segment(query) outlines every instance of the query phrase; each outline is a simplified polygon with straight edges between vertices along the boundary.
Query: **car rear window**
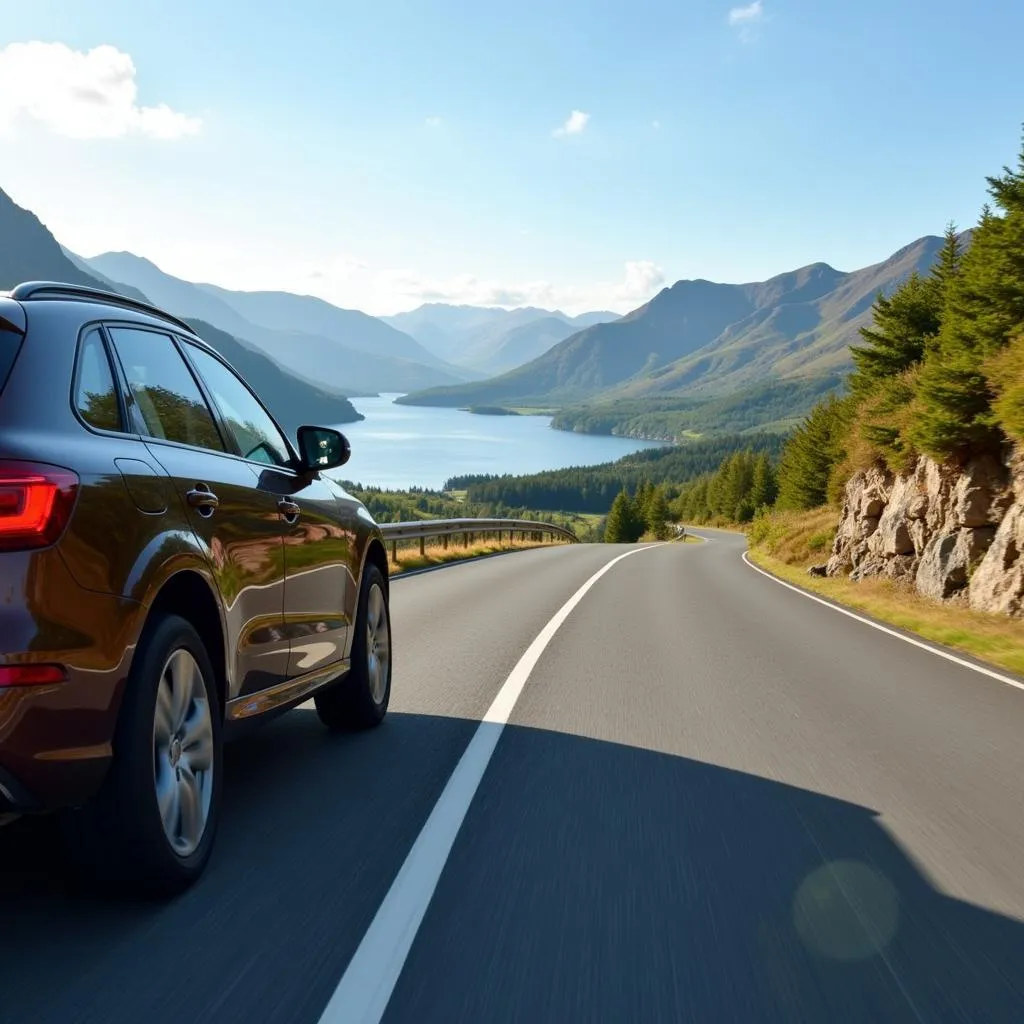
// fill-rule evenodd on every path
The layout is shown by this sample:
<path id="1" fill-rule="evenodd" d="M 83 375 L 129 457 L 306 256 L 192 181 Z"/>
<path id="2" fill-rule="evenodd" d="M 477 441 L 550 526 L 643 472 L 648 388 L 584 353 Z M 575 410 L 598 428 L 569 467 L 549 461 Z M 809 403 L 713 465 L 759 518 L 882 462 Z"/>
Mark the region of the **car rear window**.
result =
<path id="1" fill-rule="evenodd" d="M 19 334 L 0 327 L 0 392 L 2 392 L 9 376 L 20 347 L 22 336 Z"/>

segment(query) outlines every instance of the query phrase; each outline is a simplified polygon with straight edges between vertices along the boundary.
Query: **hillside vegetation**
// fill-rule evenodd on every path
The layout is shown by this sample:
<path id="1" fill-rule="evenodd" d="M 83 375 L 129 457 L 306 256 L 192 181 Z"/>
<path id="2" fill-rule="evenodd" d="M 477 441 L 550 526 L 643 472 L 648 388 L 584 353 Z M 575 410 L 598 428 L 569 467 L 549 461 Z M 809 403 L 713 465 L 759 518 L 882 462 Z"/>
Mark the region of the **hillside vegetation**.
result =
<path id="1" fill-rule="evenodd" d="M 785 381 L 768 381 L 729 395 L 705 397 L 695 396 L 628 398 L 565 408 L 556 413 L 552 421 L 552 427 L 577 432 L 676 441 L 708 433 L 736 434 L 750 432 L 770 431 L 786 433 L 796 427 L 807 413 L 824 395 L 841 390 L 845 382 L 839 374 Z"/>

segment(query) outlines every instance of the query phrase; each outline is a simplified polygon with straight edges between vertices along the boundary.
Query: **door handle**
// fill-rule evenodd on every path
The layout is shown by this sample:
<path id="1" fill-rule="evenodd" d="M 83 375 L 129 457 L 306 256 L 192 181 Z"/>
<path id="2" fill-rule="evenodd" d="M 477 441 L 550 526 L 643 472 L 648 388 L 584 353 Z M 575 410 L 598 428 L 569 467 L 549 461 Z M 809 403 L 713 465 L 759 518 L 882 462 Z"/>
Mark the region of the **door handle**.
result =
<path id="1" fill-rule="evenodd" d="M 281 498 L 278 503 L 278 509 L 282 516 L 290 523 L 295 522 L 299 516 L 301 510 L 299 504 L 293 501 Z"/>
<path id="2" fill-rule="evenodd" d="M 204 485 L 199 485 L 185 493 L 186 500 L 189 506 L 198 510 L 199 514 L 209 518 L 219 506 L 219 498 Z"/>

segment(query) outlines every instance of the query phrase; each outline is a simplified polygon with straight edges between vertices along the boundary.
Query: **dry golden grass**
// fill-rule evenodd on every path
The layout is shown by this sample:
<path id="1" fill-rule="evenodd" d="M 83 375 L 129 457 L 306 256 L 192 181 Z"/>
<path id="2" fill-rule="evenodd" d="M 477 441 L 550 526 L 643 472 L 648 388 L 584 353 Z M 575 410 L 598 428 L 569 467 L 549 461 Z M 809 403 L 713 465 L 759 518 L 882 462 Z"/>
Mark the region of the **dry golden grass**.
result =
<path id="1" fill-rule="evenodd" d="M 388 545 L 389 571 L 393 574 L 459 561 L 466 560 L 505 551 L 523 550 L 548 546 L 562 542 L 506 541 L 500 542 L 496 539 L 485 540 L 474 543 L 467 547 L 462 545 L 460 536 L 452 536 L 447 549 L 440 543 L 426 544 L 423 556 L 420 553 L 418 543 L 406 547 L 398 546 L 397 559 L 392 559 L 390 544 Z"/>
<path id="2" fill-rule="evenodd" d="M 775 512 L 756 520 L 747 531 L 752 549 L 757 549 L 785 564 L 805 567 L 810 563 L 827 561 L 839 522 L 839 513 L 830 507 L 804 512 Z"/>

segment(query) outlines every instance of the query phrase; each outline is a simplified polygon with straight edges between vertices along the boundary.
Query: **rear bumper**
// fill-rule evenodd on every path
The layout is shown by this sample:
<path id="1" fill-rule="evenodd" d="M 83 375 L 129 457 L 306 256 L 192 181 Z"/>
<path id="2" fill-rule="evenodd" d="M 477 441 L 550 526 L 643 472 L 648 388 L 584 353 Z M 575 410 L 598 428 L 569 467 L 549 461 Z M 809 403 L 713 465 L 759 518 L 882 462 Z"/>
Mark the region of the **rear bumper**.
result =
<path id="1" fill-rule="evenodd" d="M 119 707 L 137 636 L 142 607 L 134 601 L 84 590 L 73 581 L 59 556 L 52 550 L 30 556 L 4 555 L 0 560 L 0 585 L 14 600 L 0 603 L 0 664 L 55 663 L 65 666 L 68 678 L 63 683 L 0 688 L 0 813 L 44 811 L 81 805 L 94 795 L 101 784 L 110 761 Z"/>

